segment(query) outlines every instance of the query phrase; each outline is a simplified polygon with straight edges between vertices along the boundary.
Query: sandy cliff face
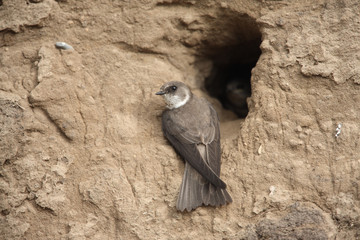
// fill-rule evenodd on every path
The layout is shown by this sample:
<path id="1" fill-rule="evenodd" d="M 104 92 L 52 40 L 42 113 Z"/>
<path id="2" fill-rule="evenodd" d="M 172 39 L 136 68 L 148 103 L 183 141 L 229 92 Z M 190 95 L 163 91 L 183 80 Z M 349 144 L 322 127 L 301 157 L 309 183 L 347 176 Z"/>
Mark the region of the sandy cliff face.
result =
<path id="1" fill-rule="evenodd" d="M 247 1 L 106 1 L 2 0 L 0 5 L 0 234 L 7 239 L 360 239 L 360 63 L 360 4 L 356 1 Z M 223 208 L 202 207 L 191 213 L 176 212 L 175 205 L 183 171 L 183 163 L 161 133 L 160 116 L 165 104 L 155 93 L 163 83 L 170 80 L 184 81 L 198 94 L 214 103 L 221 119 L 222 143 L 222 176 L 235 202 Z M 208 94 L 217 88 L 205 89 L 205 84 L 219 70 L 234 62 L 241 63 L 257 63 L 251 74 L 252 97 L 249 101 L 249 113 L 245 119 L 239 119 Z M 54 45 L 59 40 L 72 45 L 73 51 L 58 50 Z M 340 134 L 335 138 L 335 128 L 342 123 Z"/>

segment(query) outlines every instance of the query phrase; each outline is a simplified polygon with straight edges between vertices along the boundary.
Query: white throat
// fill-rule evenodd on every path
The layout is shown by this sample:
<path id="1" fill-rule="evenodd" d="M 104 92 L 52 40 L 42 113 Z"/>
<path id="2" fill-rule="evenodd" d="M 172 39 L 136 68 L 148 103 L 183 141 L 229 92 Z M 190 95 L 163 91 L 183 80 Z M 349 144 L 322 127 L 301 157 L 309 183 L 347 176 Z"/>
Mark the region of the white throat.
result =
<path id="1" fill-rule="evenodd" d="M 183 99 L 182 99 L 178 96 L 171 96 L 165 95 L 164 97 L 167 104 L 167 108 L 171 109 L 175 109 L 180 107 L 186 104 L 190 99 L 190 94 L 186 94 L 186 97 Z"/>

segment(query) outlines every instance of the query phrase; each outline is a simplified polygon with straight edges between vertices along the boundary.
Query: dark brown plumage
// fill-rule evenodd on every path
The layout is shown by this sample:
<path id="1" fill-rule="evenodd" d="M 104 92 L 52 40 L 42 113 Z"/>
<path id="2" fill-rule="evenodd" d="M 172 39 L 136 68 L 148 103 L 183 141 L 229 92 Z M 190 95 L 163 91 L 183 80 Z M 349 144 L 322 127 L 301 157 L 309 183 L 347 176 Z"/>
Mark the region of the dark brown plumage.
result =
<path id="1" fill-rule="evenodd" d="M 161 91 L 156 95 L 164 95 L 164 97 L 169 109 L 164 111 L 162 117 L 162 129 L 165 136 L 185 161 L 185 169 L 183 178 L 177 203 L 177 209 L 181 211 L 185 210 L 190 211 L 202 205 L 220 206 L 232 202 L 232 200 L 226 189 L 226 185 L 220 178 L 221 153 L 220 144 L 220 134 L 218 117 L 216 112 L 210 103 L 193 95 L 188 87 L 184 84 L 180 82 L 169 82 L 162 86 Z"/>

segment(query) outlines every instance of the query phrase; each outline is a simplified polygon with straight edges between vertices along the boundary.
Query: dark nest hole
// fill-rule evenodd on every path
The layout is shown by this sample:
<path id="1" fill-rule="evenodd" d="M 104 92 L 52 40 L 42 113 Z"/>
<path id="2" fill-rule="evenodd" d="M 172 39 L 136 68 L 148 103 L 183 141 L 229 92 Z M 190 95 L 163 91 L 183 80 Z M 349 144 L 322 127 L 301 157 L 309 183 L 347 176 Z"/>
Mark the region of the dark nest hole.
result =
<path id="1" fill-rule="evenodd" d="M 228 21 L 221 22 L 227 26 L 221 24 L 217 25 L 224 31 L 219 33 L 217 40 L 215 36 L 207 42 L 202 50 L 205 57 L 211 60 L 213 65 L 210 75 L 205 80 L 205 87 L 211 96 L 219 99 L 225 109 L 231 110 L 240 118 L 245 118 L 249 112 L 247 100 L 251 95 L 251 72 L 260 56 L 261 52 L 260 48 L 261 40 L 261 34 L 255 20 L 246 15 L 237 17 L 225 16 Z"/>

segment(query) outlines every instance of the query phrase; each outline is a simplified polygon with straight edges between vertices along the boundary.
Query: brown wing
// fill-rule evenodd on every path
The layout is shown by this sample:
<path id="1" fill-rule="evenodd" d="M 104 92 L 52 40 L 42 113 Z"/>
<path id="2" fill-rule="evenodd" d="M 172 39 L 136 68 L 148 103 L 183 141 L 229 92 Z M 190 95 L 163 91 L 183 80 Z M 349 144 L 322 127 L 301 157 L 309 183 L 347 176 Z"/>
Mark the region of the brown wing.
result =
<path id="1" fill-rule="evenodd" d="M 215 121 L 209 129 L 209 133 L 205 135 L 212 139 L 205 139 L 205 141 L 209 143 L 207 145 L 209 159 L 208 163 L 206 163 L 197 149 L 196 145 L 202 143 L 200 138 L 197 134 L 187 131 L 180 126 L 174 123 L 171 119 L 168 114 L 170 112 L 164 112 L 162 118 L 162 123 L 163 131 L 165 136 L 170 142 L 176 150 L 197 172 L 214 185 L 221 188 L 226 188 L 226 184 L 219 178 L 220 168 L 220 136 L 219 129 L 216 112 L 212 107 L 210 107 L 213 115 L 212 116 Z"/>
<path id="2" fill-rule="evenodd" d="M 212 122 L 214 126 L 215 133 L 212 141 L 207 145 L 208 157 L 209 164 L 211 168 L 217 175 L 218 176 L 220 176 L 221 158 L 220 137 L 220 130 L 219 125 L 218 116 L 214 108 L 209 104 L 210 109 L 212 118 Z"/>

